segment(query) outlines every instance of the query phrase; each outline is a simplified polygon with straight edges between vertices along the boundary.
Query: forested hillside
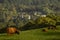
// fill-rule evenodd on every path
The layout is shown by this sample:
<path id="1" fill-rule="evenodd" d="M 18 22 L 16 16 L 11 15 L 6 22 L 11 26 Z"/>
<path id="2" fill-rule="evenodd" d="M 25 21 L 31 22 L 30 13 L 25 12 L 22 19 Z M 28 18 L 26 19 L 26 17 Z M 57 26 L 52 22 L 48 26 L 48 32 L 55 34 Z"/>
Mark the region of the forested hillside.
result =
<path id="1" fill-rule="evenodd" d="M 28 14 L 31 14 L 32 16 L 35 16 L 33 15 L 34 12 L 41 12 L 42 14 L 47 14 L 48 15 L 50 14 L 50 16 L 52 19 L 56 19 L 56 16 L 59 23 L 60 22 L 60 19 L 58 15 L 60 15 L 60 0 L 0 0 L 0 25 L 3 26 L 3 27 L 6 26 L 8 23 L 9 25 L 11 24 L 12 25 L 13 24 L 13 25 L 20 25 L 20 26 L 23 26 L 24 24 L 27 23 L 28 21 L 27 19 L 21 19 L 21 17 L 19 16 L 23 14 L 23 12 L 26 12 L 25 14 L 28 15 Z M 34 17 L 32 19 L 36 17 Z M 19 14 L 21 14 L 19 15 Z M 53 17 L 55 17 L 53 18 Z M 57 21 L 55 20 L 55 21 Z M 52 16 L 51 15 L 52 15 Z M 54 15 L 54 16 L 53 15 Z M 30 21 L 30 20 L 29 20 Z"/>
<path id="2" fill-rule="evenodd" d="M 2 7 L 8 10 L 9 11 L 13 9 L 11 8 L 16 8 L 17 13 L 19 11 L 21 11 L 21 8 L 26 10 L 30 10 L 28 9 L 32 10 L 36 10 L 40 9 L 41 11 L 41 9 L 47 11 L 48 10 L 56 12 L 59 12 L 60 10 L 60 1 L 58 0 L 0 0 L 0 7 L 1 5 L 0 9 Z"/>

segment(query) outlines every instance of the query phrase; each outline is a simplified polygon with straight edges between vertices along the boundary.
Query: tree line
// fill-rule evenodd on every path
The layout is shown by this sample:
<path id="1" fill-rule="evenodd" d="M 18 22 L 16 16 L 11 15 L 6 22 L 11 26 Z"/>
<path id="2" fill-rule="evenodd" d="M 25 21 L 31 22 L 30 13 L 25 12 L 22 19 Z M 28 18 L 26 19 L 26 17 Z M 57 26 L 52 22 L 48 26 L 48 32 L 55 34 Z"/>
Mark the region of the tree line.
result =
<path id="1" fill-rule="evenodd" d="M 30 25 L 32 27 L 33 25 L 34 27 L 33 28 L 38 26 L 39 27 L 38 25 L 41 25 L 42 27 L 42 24 L 49 25 L 47 24 L 52 25 L 60 25 L 60 15 L 59 17 L 60 13 L 60 1 L 58 0 L 0 0 L 0 28 L 5 28 L 7 24 L 8 25 L 10 26 L 11 25 L 16 25 L 18 28 L 23 27 L 26 25 Z M 20 18 L 16 18 L 15 20 L 10 19 L 14 16 L 15 17 L 17 17 L 19 12 L 23 12 L 24 11 L 28 12 L 33 11 L 31 12 L 36 11 L 41 11 L 43 15 L 43 13 L 44 13 L 48 16 L 44 18 L 40 17 L 35 20 L 30 20 L 25 23 L 24 21 L 20 20 L 18 19 Z M 36 26 L 34 26 L 34 25 L 35 25 Z"/>

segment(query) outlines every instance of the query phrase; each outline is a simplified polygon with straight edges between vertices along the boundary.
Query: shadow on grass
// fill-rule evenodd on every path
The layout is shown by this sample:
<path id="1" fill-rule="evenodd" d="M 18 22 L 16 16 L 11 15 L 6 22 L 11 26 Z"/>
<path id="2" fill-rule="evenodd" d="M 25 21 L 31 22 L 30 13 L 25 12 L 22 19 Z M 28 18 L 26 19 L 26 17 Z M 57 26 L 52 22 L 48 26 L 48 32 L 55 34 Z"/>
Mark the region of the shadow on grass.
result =
<path id="1" fill-rule="evenodd" d="M 60 36 L 60 32 L 38 32 L 40 33 L 36 32 L 38 33 L 34 33 L 34 35 L 38 35 L 49 36 L 58 36 L 59 37 Z"/>
<path id="2" fill-rule="evenodd" d="M 0 39 L 3 40 L 21 40 L 19 39 Z"/>
<path id="3" fill-rule="evenodd" d="M 10 34 L 10 35 L 6 33 L 0 33 L 0 37 L 3 36 L 4 37 L 5 36 L 9 37 L 7 36 L 16 36 L 17 35 L 18 37 L 18 34 Z"/>
<path id="4" fill-rule="evenodd" d="M 2 36 L 7 36 L 7 34 L 0 34 L 0 38 Z"/>
<path id="5" fill-rule="evenodd" d="M 60 32 L 49 32 L 47 33 L 43 33 L 43 35 L 48 36 L 55 36 L 53 35 L 57 36 L 60 36 Z"/>
<path id="6" fill-rule="evenodd" d="M 60 40 L 60 38 L 52 38 L 50 39 L 45 39 L 48 40 Z"/>

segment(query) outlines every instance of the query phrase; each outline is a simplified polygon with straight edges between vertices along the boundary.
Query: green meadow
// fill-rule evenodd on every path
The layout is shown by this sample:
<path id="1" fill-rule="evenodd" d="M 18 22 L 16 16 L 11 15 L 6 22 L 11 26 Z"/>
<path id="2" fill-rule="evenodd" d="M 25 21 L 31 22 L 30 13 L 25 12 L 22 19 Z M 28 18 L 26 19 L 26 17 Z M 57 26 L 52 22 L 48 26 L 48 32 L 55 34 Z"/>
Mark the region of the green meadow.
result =
<path id="1" fill-rule="evenodd" d="M 34 29 L 25 31 L 20 31 L 20 32 L 19 36 L 18 34 L 9 35 L 5 34 L 0 34 L 0 40 L 60 40 L 60 31 L 59 33 L 60 29 L 58 28 L 59 29 L 55 31 L 53 30 L 48 30 L 48 32 L 42 32 L 42 29 L 36 29 L 32 30 Z"/>

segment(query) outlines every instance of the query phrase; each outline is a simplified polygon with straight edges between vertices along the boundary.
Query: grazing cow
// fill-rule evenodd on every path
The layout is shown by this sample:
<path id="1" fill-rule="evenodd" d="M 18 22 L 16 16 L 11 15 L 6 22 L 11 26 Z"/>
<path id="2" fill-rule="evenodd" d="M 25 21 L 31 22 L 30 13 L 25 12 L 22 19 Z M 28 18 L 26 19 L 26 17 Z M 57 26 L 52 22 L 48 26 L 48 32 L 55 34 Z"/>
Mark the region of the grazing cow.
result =
<path id="1" fill-rule="evenodd" d="M 17 28 L 13 27 L 8 27 L 7 30 L 7 34 L 16 34 L 14 33 L 19 34 L 19 30 Z"/>
<path id="2" fill-rule="evenodd" d="M 41 30 L 44 32 L 45 32 L 49 31 L 46 29 Z"/>
<path id="3" fill-rule="evenodd" d="M 47 28 L 50 29 L 56 29 L 56 26 L 52 25 L 51 25 Z"/>

